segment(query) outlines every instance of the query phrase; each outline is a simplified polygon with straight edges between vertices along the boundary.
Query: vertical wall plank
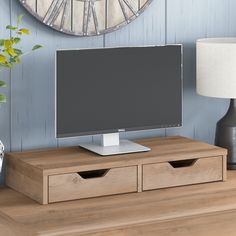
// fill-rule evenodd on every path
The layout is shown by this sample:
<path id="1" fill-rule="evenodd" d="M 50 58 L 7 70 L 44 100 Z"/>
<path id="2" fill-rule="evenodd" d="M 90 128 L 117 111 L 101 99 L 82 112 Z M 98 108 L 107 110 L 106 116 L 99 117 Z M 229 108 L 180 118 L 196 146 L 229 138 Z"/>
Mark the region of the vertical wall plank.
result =
<path id="1" fill-rule="evenodd" d="M 1 104 L 0 107 L 0 139 L 4 144 L 6 148 L 6 150 L 10 150 L 10 98 L 10 73 L 8 69 L 0 71 L 0 80 L 4 80 L 7 84 L 7 88 L 0 88 L 0 93 L 4 93 L 7 97 L 8 100 L 6 104 Z M 5 30 L 5 26 L 9 24 L 10 24 L 10 5 L 8 0 L 2 0 L 0 4 L 0 38 L 3 37 L 8 37 L 10 36 L 10 32 Z M 4 179 L 4 173 L 0 173 L 0 185 L 3 183 Z"/>
<path id="2" fill-rule="evenodd" d="M 53 129 L 52 112 L 53 107 L 52 103 L 53 99 L 53 88 L 52 84 L 53 78 L 53 68 L 51 52 L 54 45 L 53 41 L 53 37 L 48 37 L 49 31 L 31 17 L 19 4 L 17 0 L 12 0 L 12 22 L 16 22 L 17 16 L 20 14 L 24 14 L 23 22 L 22 25 L 31 30 L 31 36 L 23 38 L 22 45 L 23 50 L 28 51 L 34 44 L 39 43 L 43 45 L 44 49 L 33 53 L 23 58 L 21 64 L 15 67 L 12 73 L 12 117 L 11 121 L 12 131 L 11 135 L 12 139 L 12 150 L 23 150 L 37 147 L 52 146 L 56 146 L 56 140 L 52 138 L 53 134 L 52 129 Z M 41 34 L 37 34 L 39 30 Z"/>
<path id="3" fill-rule="evenodd" d="M 143 13 L 136 19 L 129 24 L 122 28 L 114 32 L 105 35 L 105 47 L 129 46 L 153 45 L 164 44 L 165 42 L 165 0 L 154 0 Z"/>
<path id="4" fill-rule="evenodd" d="M 206 141 L 212 143 L 214 142 L 215 126 L 217 121 L 223 114 L 227 108 L 228 101 L 223 99 L 217 99 L 198 96 L 195 91 L 195 75 L 196 71 L 195 66 L 196 60 L 195 49 L 196 51 L 195 43 L 198 38 L 211 37 L 222 37 L 233 36 L 236 32 L 236 28 L 230 27 L 233 24 L 230 22 L 236 22 L 235 15 L 229 13 L 233 1 L 225 0 L 196 0 L 192 1 L 186 0 L 167 0 L 167 43 L 183 43 L 184 47 L 184 107 L 183 128 L 166 130 L 168 135 L 179 134 Z"/>

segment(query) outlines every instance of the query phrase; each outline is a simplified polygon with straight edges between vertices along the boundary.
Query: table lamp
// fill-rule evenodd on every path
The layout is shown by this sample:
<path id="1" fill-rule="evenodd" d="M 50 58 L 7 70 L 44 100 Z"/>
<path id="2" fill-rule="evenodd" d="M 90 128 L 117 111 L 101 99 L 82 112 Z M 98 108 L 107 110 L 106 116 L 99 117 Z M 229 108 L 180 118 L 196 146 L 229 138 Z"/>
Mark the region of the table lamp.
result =
<path id="1" fill-rule="evenodd" d="M 228 154 L 227 165 L 228 169 L 236 169 L 236 99 L 236 38 L 211 38 L 207 39 L 201 39 L 197 41 L 197 82 L 196 87 L 198 94 L 205 96 L 221 98 L 230 98 L 230 105 L 228 110 L 224 117 L 217 122 L 216 128 L 215 145 L 229 149 L 228 150 Z"/>

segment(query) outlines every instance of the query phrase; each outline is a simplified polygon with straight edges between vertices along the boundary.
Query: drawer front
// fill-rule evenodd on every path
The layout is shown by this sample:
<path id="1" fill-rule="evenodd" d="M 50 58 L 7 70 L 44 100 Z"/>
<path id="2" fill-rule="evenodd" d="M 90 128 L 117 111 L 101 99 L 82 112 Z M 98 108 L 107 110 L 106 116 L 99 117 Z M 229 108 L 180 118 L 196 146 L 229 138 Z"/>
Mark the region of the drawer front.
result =
<path id="1" fill-rule="evenodd" d="M 223 156 L 218 156 L 216 157 L 212 157 L 206 158 L 177 161 L 162 163 L 151 164 L 143 165 L 143 190 L 148 190 L 162 188 L 177 186 L 192 184 L 202 183 L 207 182 L 219 181 L 223 179 Z"/>
<path id="2" fill-rule="evenodd" d="M 70 200 L 85 198 L 124 193 L 133 192 L 137 192 L 137 166 L 133 166 L 129 167 L 119 168 L 114 168 L 106 170 L 98 170 L 90 171 L 49 176 L 49 203 Z"/>

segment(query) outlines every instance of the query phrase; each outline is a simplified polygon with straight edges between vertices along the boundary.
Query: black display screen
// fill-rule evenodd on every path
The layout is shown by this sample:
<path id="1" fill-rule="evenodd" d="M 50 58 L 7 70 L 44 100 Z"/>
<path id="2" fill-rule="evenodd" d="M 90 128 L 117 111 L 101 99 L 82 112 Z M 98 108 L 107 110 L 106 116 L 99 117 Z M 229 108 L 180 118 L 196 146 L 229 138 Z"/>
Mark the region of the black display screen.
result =
<path id="1" fill-rule="evenodd" d="M 182 49 L 181 45 L 173 45 L 169 46 L 137 47 L 121 48 L 70 50 L 58 50 L 56 53 L 56 131 L 57 137 L 69 137 L 83 135 L 116 132 L 120 130 L 137 130 L 170 127 L 176 127 L 182 125 Z"/>

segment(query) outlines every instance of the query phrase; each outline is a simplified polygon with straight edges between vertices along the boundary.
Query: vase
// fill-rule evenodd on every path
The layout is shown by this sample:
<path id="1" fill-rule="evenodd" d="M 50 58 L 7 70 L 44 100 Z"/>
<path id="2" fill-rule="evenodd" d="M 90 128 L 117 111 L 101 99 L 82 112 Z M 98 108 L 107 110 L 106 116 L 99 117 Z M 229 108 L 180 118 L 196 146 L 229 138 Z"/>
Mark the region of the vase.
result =
<path id="1" fill-rule="evenodd" d="M 4 146 L 2 142 L 1 141 L 0 139 L 0 174 L 2 171 L 3 160 L 4 154 Z"/>

